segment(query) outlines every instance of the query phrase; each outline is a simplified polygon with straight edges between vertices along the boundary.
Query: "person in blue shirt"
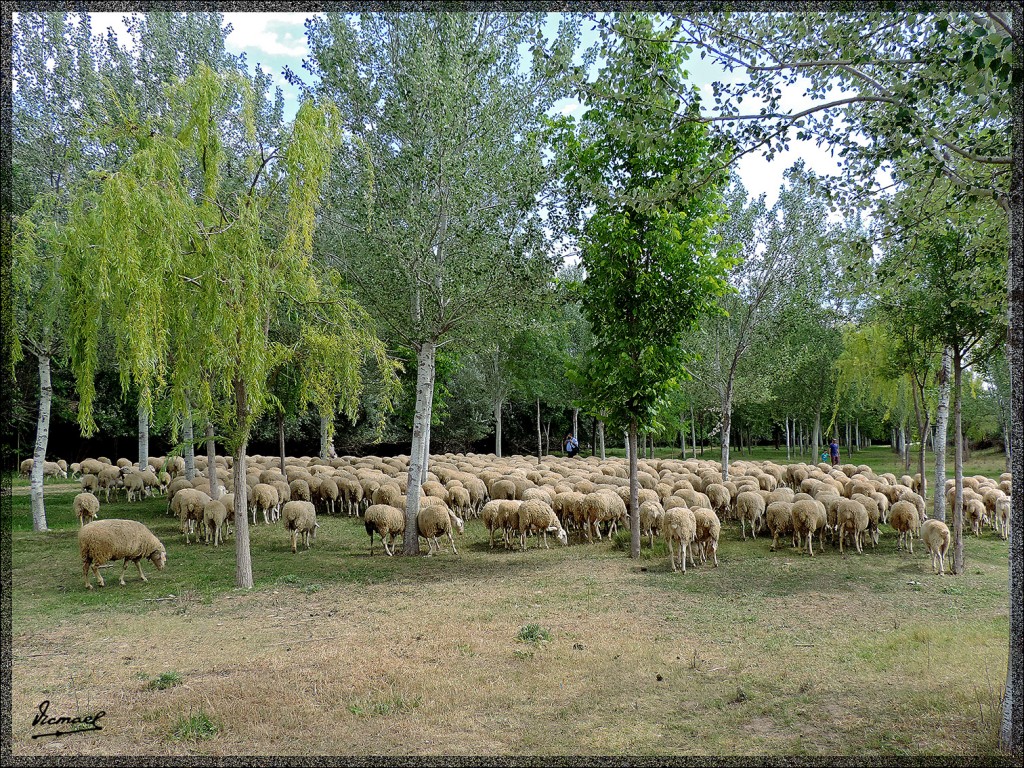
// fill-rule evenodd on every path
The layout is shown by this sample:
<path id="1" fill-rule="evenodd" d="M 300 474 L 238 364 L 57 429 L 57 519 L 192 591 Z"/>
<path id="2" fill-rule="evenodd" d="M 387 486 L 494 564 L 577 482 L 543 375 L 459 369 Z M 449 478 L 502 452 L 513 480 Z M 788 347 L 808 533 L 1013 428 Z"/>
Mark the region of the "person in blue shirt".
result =
<path id="1" fill-rule="evenodd" d="M 829 449 L 831 460 L 832 466 L 837 466 L 839 463 L 839 447 L 837 441 L 833 438 L 829 445 Z"/>
<path id="2" fill-rule="evenodd" d="M 574 457 L 579 452 L 579 445 L 577 440 L 571 433 L 566 435 L 564 441 L 564 446 L 566 454 L 570 458 Z"/>

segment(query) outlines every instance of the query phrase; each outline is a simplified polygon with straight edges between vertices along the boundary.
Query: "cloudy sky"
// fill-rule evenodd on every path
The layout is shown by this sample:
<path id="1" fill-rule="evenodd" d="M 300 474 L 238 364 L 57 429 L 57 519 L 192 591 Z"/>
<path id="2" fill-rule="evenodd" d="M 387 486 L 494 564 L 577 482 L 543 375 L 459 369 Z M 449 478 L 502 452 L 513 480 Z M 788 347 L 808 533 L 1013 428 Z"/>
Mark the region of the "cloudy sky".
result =
<path id="1" fill-rule="evenodd" d="M 283 91 L 287 118 L 293 116 L 298 106 L 298 91 L 284 80 L 283 72 L 286 66 L 301 75 L 309 75 L 302 68 L 302 60 L 308 53 L 304 24 L 310 13 L 251 12 L 247 13 L 224 13 L 224 19 L 234 27 L 226 42 L 227 50 L 237 54 L 245 53 L 250 68 L 259 62 Z M 821 174 L 835 174 L 839 166 L 837 160 L 811 142 L 800 142 L 793 140 L 788 151 L 777 154 L 770 163 L 758 153 L 747 155 L 738 162 L 738 171 L 748 191 L 754 195 L 765 193 L 770 206 L 775 200 L 786 169 L 799 159 L 804 159 L 809 168 Z M 711 82 L 735 76 L 726 74 L 708 61 L 694 58 L 688 67 L 691 78 L 703 91 L 707 99 L 711 98 Z M 121 13 L 92 13 L 91 18 L 94 35 L 102 32 L 110 26 L 123 38 L 127 34 Z M 798 108 L 806 104 L 800 85 L 783 89 L 791 107 Z M 579 103 L 563 99 L 555 105 L 554 110 L 573 115 L 579 108 Z M 585 31 L 584 44 L 591 42 L 594 37 Z"/>

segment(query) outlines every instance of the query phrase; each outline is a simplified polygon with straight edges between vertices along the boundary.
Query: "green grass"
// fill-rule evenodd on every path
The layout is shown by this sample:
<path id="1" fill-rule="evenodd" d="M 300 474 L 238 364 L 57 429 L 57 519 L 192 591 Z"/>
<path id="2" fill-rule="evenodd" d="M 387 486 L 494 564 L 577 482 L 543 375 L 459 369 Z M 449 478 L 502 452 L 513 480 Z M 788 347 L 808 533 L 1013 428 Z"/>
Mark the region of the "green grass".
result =
<path id="1" fill-rule="evenodd" d="M 148 690 L 165 690 L 181 684 L 183 681 L 183 676 L 179 673 L 173 672 L 165 672 L 146 680 L 145 688 Z"/>
<path id="2" fill-rule="evenodd" d="M 180 716 L 175 725 L 171 734 L 171 738 L 178 741 L 193 741 L 213 739 L 220 732 L 220 726 L 204 712 L 200 711 Z"/>
<path id="3" fill-rule="evenodd" d="M 551 636 L 550 632 L 537 624 L 531 623 L 520 628 L 516 638 L 519 642 L 530 643 L 538 643 L 542 641 L 551 641 Z"/>

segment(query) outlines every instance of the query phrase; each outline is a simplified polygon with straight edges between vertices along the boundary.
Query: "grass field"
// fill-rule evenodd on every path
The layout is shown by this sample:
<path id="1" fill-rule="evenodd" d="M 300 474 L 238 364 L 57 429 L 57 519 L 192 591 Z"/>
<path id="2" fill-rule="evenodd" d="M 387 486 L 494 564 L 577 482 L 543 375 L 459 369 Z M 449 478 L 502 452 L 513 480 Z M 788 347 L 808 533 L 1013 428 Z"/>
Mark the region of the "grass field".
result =
<path id="1" fill-rule="evenodd" d="M 255 589 L 234 590 L 234 546 L 185 545 L 162 499 L 103 505 L 100 517 L 133 517 L 148 524 L 168 547 L 168 566 L 160 573 L 145 562 L 146 584 L 132 567 L 119 587 L 120 564 L 104 572 L 106 589 L 84 589 L 71 504 L 73 492 L 47 496 L 48 533 L 32 533 L 28 495 L 12 498 L 13 751 L 15 755 L 715 755 L 994 755 L 1008 646 L 1007 546 L 990 531 L 965 543 L 967 572 L 959 577 L 933 575 L 920 542 L 912 555 L 896 550 L 895 535 L 885 526 L 879 548 L 844 557 L 828 545 L 814 559 L 788 548 L 772 553 L 765 538 L 741 540 L 737 525 L 724 524 L 717 568 L 704 566 L 673 574 L 661 540 L 637 562 L 629 560 L 627 533 L 610 542 L 546 550 L 490 551 L 482 523 L 468 520 L 457 555 L 386 558 L 377 544 L 372 558 L 361 519 L 323 516 L 314 548 L 293 555 L 281 524 L 251 528 Z M 103 709 L 102 730 L 32 740 L 47 729 L 31 723 L 45 699 L 51 716 L 87 716 Z"/>

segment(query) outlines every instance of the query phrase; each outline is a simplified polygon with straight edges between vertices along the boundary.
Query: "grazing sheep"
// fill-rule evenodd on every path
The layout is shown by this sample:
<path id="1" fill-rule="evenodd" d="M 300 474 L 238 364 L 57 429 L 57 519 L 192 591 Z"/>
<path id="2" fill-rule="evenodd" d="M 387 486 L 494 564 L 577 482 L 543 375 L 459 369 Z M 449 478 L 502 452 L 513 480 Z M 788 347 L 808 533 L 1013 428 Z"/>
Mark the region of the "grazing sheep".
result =
<path id="1" fill-rule="evenodd" d="M 861 494 L 854 494 L 851 498 L 856 501 L 860 502 L 865 509 L 868 515 L 868 524 L 867 531 L 872 544 L 872 548 L 876 548 L 879 538 L 880 509 L 874 499 L 867 495 Z"/>
<path id="2" fill-rule="evenodd" d="M 111 491 L 114 490 L 116 495 L 116 489 L 123 486 L 123 479 L 120 467 L 109 465 L 102 468 L 97 475 L 99 489 L 105 491 L 105 501 L 109 504 Z"/>
<path id="3" fill-rule="evenodd" d="M 405 518 L 404 511 L 393 506 L 381 504 L 374 504 L 367 508 L 364 514 L 364 527 L 370 538 L 370 553 L 372 557 L 372 551 L 374 532 L 379 535 L 388 556 L 393 556 L 394 552 L 395 540 L 399 534 L 404 538 L 405 526 Z M 391 544 L 389 548 L 389 539 Z"/>
<path id="4" fill-rule="evenodd" d="M 724 517 L 728 511 L 731 500 L 731 495 L 728 488 L 724 485 L 719 483 L 712 483 L 705 487 L 704 492 L 707 496 L 712 506 L 713 511 L 720 517 Z"/>
<path id="5" fill-rule="evenodd" d="M 401 489 L 397 483 L 389 482 L 382 484 L 374 490 L 370 497 L 373 505 L 384 505 L 397 506 L 396 502 L 402 494 Z"/>
<path id="6" fill-rule="evenodd" d="M 548 532 L 555 533 L 560 543 L 564 546 L 568 544 L 567 535 L 554 512 L 548 503 L 539 499 L 530 499 L 523 502 L 519 508 L 518 525 L 522 551 L 526 550 L 526 536 L 528 532 L 536 532 L 542 535 L 544 548 L 551 548 L 547 545 L 546 536 Z M 538 539 L 538 549 L 541 544 L 541 539 Z"/>
<path id="7" fill-rule="evenodd" d="M 146 490 L 144 481 L 141 473 L 134 472 L 125 475 L 123 479 L 124 488 L 126 489 L 128 502 L 137 501 L 141 501 Z"/>
<path id="8" fill-rule="evenodd" d="M 340 494 L 340 490 L 334 478 L 330 477 L 323 477 L 320 482 L 317 496 L 324 508 L 324 512 L 333 516 L 335 511 L 335 503 Z"/>
<path id="9" fill-rule="evenodd" d="M 95 495 L 98 489 L 98 480 L 96 475 L 89 473 L 81 475 L 79 483 L 83 492 L 89 492 Z"/>
<path id="10" fill-rule="evenodd" d="M 997 532 L 1004 541 L 1008 538 L 1011 509 L 1011 497 L 1004 495 L 996 501 L 995 505 L 994 518 Z"/>
<path id="11" fill-rule="evenodd" d="M 869 521 L 867 509 L 859 501 L 850 499 L 842 499 L 837 506 L 837 526 L 841 553 L 843 553 L 843 545 L 847 533 L 852 535 L 857 552 L 863 554 L 862 543 L 862 536 L 868 527 Z"/>
<path id="12" fill-rule="evenodd" d="M 897 549 L 908 548 L 910 553 L 913 554 L 913 540 L 919 530 L 922 521 L 916 508 L 912 502 L 902 500 L 897 502 L 890 508 L 889 523 L 899 534 L 898 538 Z"/>
<path id="13" fill-rule="evenodd" d="M 93 589 L 89 573 L 91 568 L 96 576 L 99 586 L 106 586 L 98 568 L 110 560 L 124 559 L 119 584 L 125 585 L 124 577 L 127 564 L 130 560 L 137 565 L 141 579 L 148 582 L 142 571 L 141 558 L 149 558 L 159 571 L 164 568 L 166 561 L 166 550 L 158 538 L 142 523 L 132 520 L 109 519 L 95 521 L 81 528 L 78 537 L 83 567 L 83 575 L 87 589 Z"/>
<path id="14" fill-rule="evenodd" d="M 945 523 L 935 519 L 928 519 L 921 525 L 921 537 L 931 556 L 932 569 L 941 576 L 945 573 L 945 556 L 950 543 L 950 532 Z"/>
<path id="15" fill-rule="evenodd" d="M 641 536 L 646 534 L 649 538 L 650 547 L 653 548 L 653 544 L 655 532 L 660 531 L 661 521 L 664 513 L 660 503 L 652 501 L 646 501 L 639 505 L 639 513 Z"/>
<path id="16" fill-rule="evenodd" d="M 674 552 L 673 542 L 679 545 L 679 564 L 684 574 L 686 570 L 686 559 L 689 554 L 690 564 L 694 565 L 692 553 L 690 545 L 696 537 L 696 530 L 697 526 L 694 513 L 688 507 L 675 507 L 665 511 L 662 523 L 663 534 L 667 541 L 670 555 L 670 563 L 673 573 L 679 570 Z"/>
<path id="17" fill-rule="evenodd" d="M 84 526 L 98 517 L 99 507 L 99 501 L 97 497 L 89 492 L 83 492 L 76 495 L 73 502 L 73 506 L 76 516 L 80 522 L 80 526 Z"/>
<path id="18" fill-rule="evenodd" d="M 181 525 L 181 531 L 185 534 L 186 544 L 190 543 L 189 536 L 194 533 L 196 524 L 204 521 L 204 509 L 207 502 L 212 499 L 205 492 L 192 488 L 186 488 L 179 491 L 172 500 L 171 505 L 172 512 L 179 518 Z"/>
<path id="19" fill-rule="evenodd" d="M 19 473 L 21 476 L 28 477 L 31 473 L 32 468 L 34 464 L 34 460 L 31 457 L 22 461 L 19 468 Z"/>
<path id="20" fill-rule="evenodd" d="M 792 512 L 792 502 L 782 501 L 775 501 L 767 505 L 764 518 L 765 524 L 773 538 L 771 551 L 777 551 L 780 534 L 792 533 L 793 529 Z"/>
<path id="21" fill-rule="evenodd" d="M 67 479 L 67 473 L 66 469 L 56 462 L 45 461 L 43 467 L 43 477 L 58 477 L 63 479 Z"/>
<path id="22" fill-rule="evenodd" d="M 461 513 L 464 518 L 469 516 L 473 511 L 473 507 L 468 489 L 462 486 L 454 486 L 447 490 L 446 501 L 451 509 L 457 513 Z"/>
<path id="23" fill-rule="evenodd" d="M 320 526 L 316 521 L 316 509 L 310 501 L 300 500 L 286 502 L 282 509 L 282 517 L 286 530 L 291 532 L 291 546 L 293 553 L 297 553 L 297 537 L 301 534 L 304 547 L 308 550 L 315 539 L 316 528 Z"/>
<path id="24" fill-rule="evenodd" d="M 715 567 L 718 567 L 717 552 L 721 529 L 721 522 L 714 511 L 702 508 L 697 508 L 692 510 L 695 517 L 696 527 L 696 542 L 700 556 L 700 560 L 702 564 L 708 559 L 709 552 L 712 557 Z"/>
<path id="25" fill-rule="evenodd" d="M 970 520 L 972 532 L 976 537 L 980 536 L 982 527 L 988 522 L 986 506 L 982 500 L 973 496 L 971 499 L 964 498 L 964 518 Z"/>
<path id="26" fill-rule="evenodd" d="M 289 483 L 290 495 L 291 500 L 300 501 L 311 501 L 311 491 L 308 482 L 303 478 L 296 478 Z"/>
<path id="27" fill-rule="evenodd" d="M 802 499 L 794 502 L 791 510 L 793 530 L 798 542 L 806 535 L 809 553 L 813 558 L 813 538 L 816 531 L 822 531 L 826 523 L 827 515 L 824 505 L 812 499 Z M 819 532 L 819 549 L 821 549 L 821 536 Z"/>
<path id="28" fill-rule="evenodd" d="M 751 491 L 743 491 L 738 494 L 736 501 L 736 513 L 741 522 L 741 531 L 744 541 L 746 537 L 745 529 L 747 521 L 750 523 L 753 537 L 756 538 L 757 530 L 761 527 L 766 506 L 764 498 L 759 493 Z"/>
<path id="29" fill-rule="evenodd" d="M 253 525 L 257 523 L 257 513 L 261 511 L 266 525 L 271 522 L 272 511 L 279 506 L 280 501 L 277 490 L 273 485 L 258 483 L 253 488 L 248 500 L 253 519 Z M 300 479 L 294 482 L 302 482 Z"/>
<path id="30" fill-rule="evenodd" d="M 417 533 L 428 540 L 428 555 L 433 555 L 435 551 L 440 552 L 440 546 L 437 539 L 441 534 L 446 534 L 452 546 L 453 553 L 458 555 L 452 533 L 453 526 L 462 534 L 464 530 L 464 523 L 444 504 L 442 499 L 440 504 L 431 504 L 420 509 L 417 515 Z"/>
<path id="31" fill-rule="evenodd" d="M 510 479 L 496 480 L 490 487 L 490 498 L 498 500 L 517 500 L 517 491 L 516 484 Z"/>
<path id="32" fill-rule="evenodd" d="M 209 544 L 212 530 L 214 546 L 218 546 L 223 540 L 223 529 L 229 514 L 228 509 L 221 500 L 211 500 L 204 505 L 203 516 L 205 531 L 205 542 Z"/>

